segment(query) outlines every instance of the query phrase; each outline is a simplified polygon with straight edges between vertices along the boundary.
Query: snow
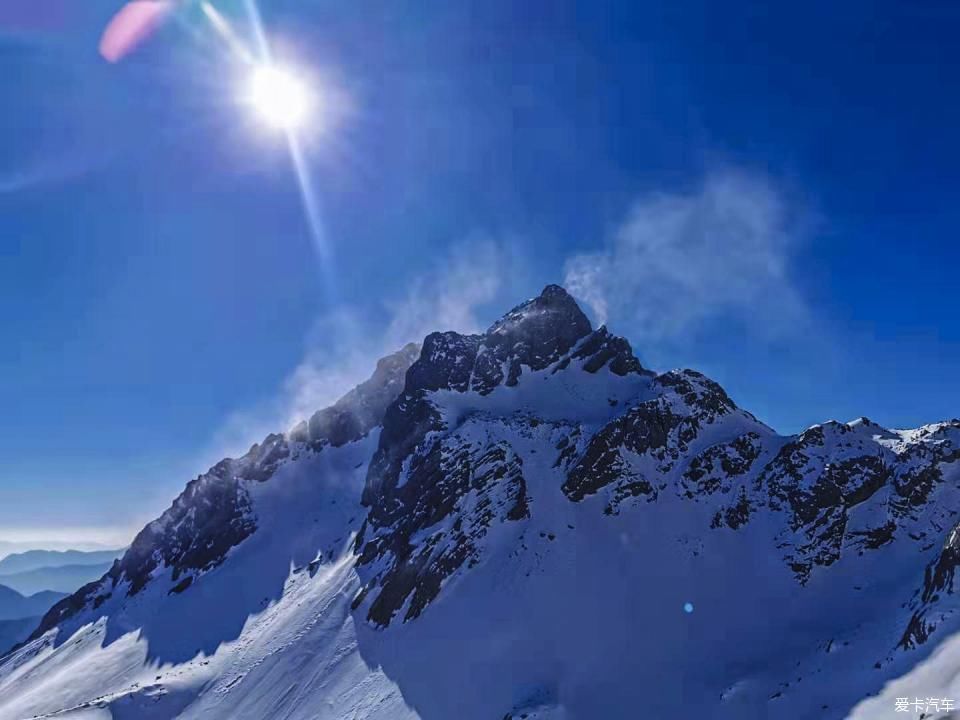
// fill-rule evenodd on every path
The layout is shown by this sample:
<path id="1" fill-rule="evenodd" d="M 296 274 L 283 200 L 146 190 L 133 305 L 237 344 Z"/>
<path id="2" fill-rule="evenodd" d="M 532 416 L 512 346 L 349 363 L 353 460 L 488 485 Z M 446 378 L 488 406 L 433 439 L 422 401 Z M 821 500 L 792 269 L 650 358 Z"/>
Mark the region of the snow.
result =
<path id="1" fill-rule="evenodd" d="M 960 623 L 951 600 L 941 609 L 947 620 L 931 646 L 911 653 L 893 651 L 910 615 L 908 603 L 939 548 L 902 538 L 862 556 L 848 547 L 831 567 L 817 568 L 802 589 L 783 557 L 805 538 L 784 526 L 784 513 L 764 509 L 738 530 L 709 527 L 714 511 L 741 491 L 758 500 L 760 471 L 788 442 L 741 410 L 702 420 L 697 436 L 676 456 L 624 453 L 631 472 L 657 480 L 657 498 L 628 497 L 614 514 L 605 514 L 613 486 L 573 503 L 562 491 L 567 466 L 557 462 L 563 437 L 582 450 L 593 433 L 640 402 L 658 401 L 680 414 L 692 411 L 683 397 L 641 374 L 585 373 L 575 361 L 562 372 L 523 370 L 517 386 L 488 393 L 437 391 L 430 395 L 444 422 L 443 439 L 477 451 L 502 444 L 521 461 L 531 516 L 520 521 L 493 521 L 478 545 L 476 559 L 445 579 L 442 591 L 418 619 L 377 630 L 350 607 L 361 586 L 352 546 L 367 512 L 358 502 L 379 431 L 353 443 L 314 452 L 298 446 L 266 482 L 247 482 L 256 531 L 179 595 L 168 568 L 160 568 L 142 592 L 130 598 L 119 587 L 98 610 L 87 611 L 0 661 L 0 720 L 35 718 L 104 719 L 463 720 L 576 720 L 596 718 L 679 717 L 743 720 L 766 718 L 871 720 L 892 716 L 894 696 L 960 697 Z M 893 432 L 867 422 L 823 424 L 824 445 L 805 448 L 804 483 L 824 464 L 875 453 L 893 462 L 920 443 L 958 443 L 958 429 L 944 424 Z M 763 447 L 752 468 L 713 494 L 687 499 L 683 477 L 692 457 L 752 432 Z M 958 504 L 956 471 L 950 470 L 923 514 L 908 529 L 934 520 L 949 529 L 947 510 Z M 884 510 L 885 490 L 850 511 L 852 527 L 869 527 Z M 492 487 L 488 495 L 468 494 L 459 505 L 467 526 L 480 501 L 499 506 L 502 488 Z M 456 518 L 449 516 L 409 540 L 416 545 L 447 536 Z"/>
<path id="2" fill-rule="evenodd" d="M 593 374 L 580 371 L 583 361 L 575 360 L 567 370 L 554 373 L 555 364 L 543 370 L 535 372 L 524 366 L 516 387 L 501 385 L 485 396 L 474 391 L 462 392 L 443 390 L 432 393 L 431 400 L 441 411 L 443 420 L 448 427 L 457 427 L 464 417 L 474 412 L 482 412 L 494 417 L 526 413 L 548 422 L 578 423 L 590 428 L 597 428 L 623 412 L 623 408 L 652 397 L 650 377 L 634 374 L 619 376 L 604 368 Z"/>
<path id="3" fill-rule="evenodd" d="M 103 606 L 104 615 L 79 627 L 53 631 L 0 663 L 0 719 L 9 720 L 37 717 L 140 719 L 185 717 L 264 718 L 411 718 L 394 684 L 359 658 L 350 615 L 350 601 L 359 587 L 352 569 L 352 536 L 364 515 L 358 501 L 367 461 L 376 444 L 377 432 L 357 443 L 306 456 L 285 465 L 267 482 L 250 486 L 254 510 L 261 524 L 254 539 L 233 549 L 224 564 L 206 574 L 182 595 L 167 595 L 172 582 L 160 576 L 132 599 L 118 592 Z M 312 574 L 308 566 L 319 552 L 334 554 Z M 313 675 L 299 682 L 290 678 L 302 678 L 308 668 Z"/>
<path id="4" fill-rule="evenodd" d="M 926 659 L 901 676 L 885 684 L 881 692 L 857 704 L 849 715 L 849 720 L 884 720 L 894 716 L 897 698 L 907 698 L 910 702 L 910 714 L 914 713 L 913 700 L 920 698 L 945 698 L 952 701 L 954 709 L 960 708 L 960 633 L 948 638 Z M 932 709 L 923 716 L 928 719 L 956 717 L 948 710 L 936 711 Z"/>

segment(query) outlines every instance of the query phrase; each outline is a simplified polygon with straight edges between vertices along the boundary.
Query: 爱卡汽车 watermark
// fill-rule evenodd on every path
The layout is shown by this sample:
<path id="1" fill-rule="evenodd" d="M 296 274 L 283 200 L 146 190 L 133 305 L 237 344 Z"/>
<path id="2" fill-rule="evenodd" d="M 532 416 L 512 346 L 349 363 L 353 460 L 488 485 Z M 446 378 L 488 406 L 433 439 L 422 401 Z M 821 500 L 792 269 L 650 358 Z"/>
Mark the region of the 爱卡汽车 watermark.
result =
<path id="1" fill-rule="evenodd" d="M 895 701 L 895 711 L 907 713 L 935 713 L 951 711 L 957 708 L 956 702 L 950 698 L 901 698 L 897 697 Z"/>

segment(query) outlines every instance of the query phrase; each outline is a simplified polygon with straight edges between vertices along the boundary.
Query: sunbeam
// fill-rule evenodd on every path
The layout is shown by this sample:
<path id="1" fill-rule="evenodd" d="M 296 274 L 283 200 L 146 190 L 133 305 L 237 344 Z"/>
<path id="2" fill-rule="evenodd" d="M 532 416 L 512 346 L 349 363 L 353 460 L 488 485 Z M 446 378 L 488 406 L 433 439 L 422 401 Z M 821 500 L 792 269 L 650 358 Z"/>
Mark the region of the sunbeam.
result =
<path id="1" fill-rule="evenodd" d="M 237 34 L 229 21 L 210 3 L 205 0 L 201 4 L 201 10 L 212 27 L 233 53 L 237 55 L 241 60 L 252 65 L 256 60 L 253 54 Z"/>
<path id="2" fill-rule="evenodd" d="M 293 69 L 275 62 L 255 0 L 245 0 L 244 6 L 255 46 L 252 50 L 242 39 L 228 19 L 205 0 L 201 5 L 204 16 L 217 34 L 247 69 L 248 74 L 245 101 L 269 128 L 285 133 L 311 239 L 321 270 L 326 298 L 329 303 L 336 299 L 335 278 L 331 248 L 327 240 L 319 199 L 315 189 L 302 136 L 312 128 L 323 132 L 331 119 L 322 116 L 326 108 L 320 89 L 311 85 L 304 76 Z"/>
<path id="3" fill-rule="evenodd" d="M 318 194 L 314 190 L 312 178 L 303 149 L 295 133 L 287 132 L 288 144 L 309 229 L 323 279 L 324 291 L 328 303 L 332 304 L 337 298 L 336 276 L 334 272 L 332 252 L 326 236 Z"/>

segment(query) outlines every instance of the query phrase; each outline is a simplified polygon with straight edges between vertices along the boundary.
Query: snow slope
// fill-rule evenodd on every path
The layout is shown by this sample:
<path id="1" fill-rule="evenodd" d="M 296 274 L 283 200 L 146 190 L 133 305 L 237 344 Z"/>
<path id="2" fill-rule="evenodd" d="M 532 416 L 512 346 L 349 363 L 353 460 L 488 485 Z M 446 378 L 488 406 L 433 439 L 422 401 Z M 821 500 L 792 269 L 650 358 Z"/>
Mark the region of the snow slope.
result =
<path id="1" fill-rule="evenodd" d="M 699 718 L 891 718 L 899 694 L 948 695 L 958 682 L 960 616 L 952 590 L 959 554 L 960 420 L 897 432 L 863 420 L 825 423 L 792 437 L 782 437 L 735 404 L 718 385 L 692 370 L 655 374 L 641 367 L 626 341 L 591 325 L 563 289 L 551 286 L 479 335 L 437 333 L 381 362 L 372 379 L 288 434 L 270 436 L 241 459 L 224 461 L 192 483 L 163 516 L 149 525 L 107 575 L 54 607 L 28 642 L 0 662 L 0 718 L 266 718 L 352 720 L 487 720 L 664 717 Z"/>
<path id="2" fill-rule="evenodd" d="M 255 542 L 242 543 L 188 591 L 170 594 L 175 584 L 168 569 L 155 573 L 146 588 L 131 598 L 117 592 L 94 612 L 78 616 L 6 660 L 3 669 L 1 717 L 24 718 L 65 710 L 65 717 L 158 718 L 201 716 L 212 709 L 221 717 L 350 717 L 375 699 L 385 708 L 404 706 L 391 682 L 366 668 L 357 655 L 348 605 L 357 587 L 349 546 L 362 513 L 358 501 L 365 463 L 377 434 L 365 439 L 285 464 L 269 482 L 251 488 L 253 510 L 259 522 Z M 322 681 L 323 693 L 316 692 L 312 682 Z M 325 711 L 336 699 L 336 713 Z M 378 717 L 405 717 L 397 713 Z"/>

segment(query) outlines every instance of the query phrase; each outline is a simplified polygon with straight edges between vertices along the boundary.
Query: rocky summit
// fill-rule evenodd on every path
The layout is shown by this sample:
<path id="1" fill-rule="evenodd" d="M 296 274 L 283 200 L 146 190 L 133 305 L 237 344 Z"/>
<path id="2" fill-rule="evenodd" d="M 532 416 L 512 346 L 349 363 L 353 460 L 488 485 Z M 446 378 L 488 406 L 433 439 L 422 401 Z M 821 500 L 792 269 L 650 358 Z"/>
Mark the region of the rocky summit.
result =
<path id="1" fill-rule="evenodd" d="M 719 384 L 692 369 L 657 373 L 643 366 L 628 341 L 592 324 L 564 288 L 549 286 L 477 335 L 438 332 L 380 361 L 372 378 L 288 432 L 269 436 L 239 459 L 226 459 L 190 483 L 162 516 L 148 525 L 106 575 L 53 607 L 30 638 L 0 661 L 0 718 L 258 718 L 384 720 L 636 718 L 886 718 L 894 712 L 894 695 L 920 695 L 930 673 L 953 677 L 960 671 L 960 607 L 953 587 L 960 558 L 960 419 L 897 431 L 866 420 L 826 423 L 783 437 L 736 403 Z"/>

